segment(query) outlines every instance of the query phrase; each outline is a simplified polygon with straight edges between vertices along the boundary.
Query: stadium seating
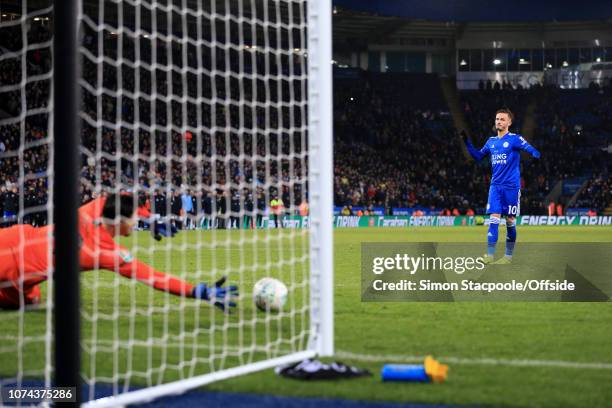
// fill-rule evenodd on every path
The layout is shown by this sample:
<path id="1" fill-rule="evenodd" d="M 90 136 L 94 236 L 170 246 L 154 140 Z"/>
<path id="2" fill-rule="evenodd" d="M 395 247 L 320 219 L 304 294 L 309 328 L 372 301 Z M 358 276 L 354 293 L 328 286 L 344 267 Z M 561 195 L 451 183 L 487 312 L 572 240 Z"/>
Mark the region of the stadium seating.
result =
<path id="1" fill-rule="evenodd" d="M 388 213 L 399 207 L 431 213 L 455 209 L 464 214 L 469 208 L 482 213 L 490 174 L 485 163 L 475 165 L 465 159 L 436 75 L 432 74 L 373 73 L 352 69 L 348 71 L 336 70 L 334 97 L 335 163 L 335 206 L 382 207 Z M 609 162 L 606 150 L 612 133 L 612 89 L 565 90 L 539 86 L 529 89 L 513 89 L 508 85 L 460 92 L 464 113 L 476 144 L 482 144 L 491 133 L 495 109 L 508 106 L 517 116 L 513 130 L 520 131 L 528 103 L 536 102 L 535 118 L 538 124 L 532 142 L 543 154 L 541 160 L 523 160 L 523 213 L 546 214 L 546 197 L 558 181 L 572 177 L 592 178 L 576 199 L 575 206 L 587 206 L 601 212 L 610 205 Z M 213 144 L 219 157 L 230 156 L 230 160 L 217 162 L 217 184 L 263 179 L 266 169 L 264 161 L 238 160 L 239 153 L 264 155 L 267 142 L 271 155 L 287 150 L 292 138 L 283 132 L 278 140 L 259 134 L 240 139 L 238 133 L 196 135 L 201 143 L 184 143 L 184 135 L 173 130 L 169 135 L 158 131 L 153 135 L 141 128 L 136 139 L 133 129 L 122 128 L 118 137 L 112 128 L 83 122 L 82 138 L 85 151 L 95 151 L 98 142 L 107 153 L 121 152 L 132 154 L 137 150 L 141 155 L 138 161 L 121 160 L 118 164 L 108 156 L 101 159 L 101 170 L 98 174 L 83 155 L 82 196 L 84 202 L 90 199 L 95 182 L 110 186 L 118 176 L 129 186 L 136 182 L 165 194 L 167 187 L 194 186 L 200 176 L 204 189 L 191 193 L 199 200 L 217 202 L 220 208 L 229 208 L 232 200 L 251 206 L 264 191 L 249 189 L 212 189 L 210 160 L 200 169 L 188 160 L 185 169 L 180 161 L 165 162 L 147 159 L 170 148 L 176 156 L 210 155 Z M 26 178 L 23 188 L 25 208 L 43 206 L 47 201 L 47 182 L 48 144 L 42 143 L 24 151 L 23 159 Z M 0 194 L 0 216 L 10 203 L 9 190 L 18 184 L 19 157 L 8 153 L 17 151 L 21 142 L 19 125 L 0 125 L 0 177 L 6 184 Z M 268 169 L 293 212 L 307 193 L 297 184 L 284 183 L 290 160 L 283 160 Z M 44 140 L 47 130 L 47 116 L 42 114 L 29 116 L 25 126 L 25 141 Z M 26 91 L 28 109 L 45 106 L 49 94 L 49 81 L 35 81 Z M 51 66 L 49 49 L 42 49 L 28 55 L 28 76 L 48 72 Z M 20 62 L 8 57 L 0 62 L 0 84 L 18 83 L 21 75 Z M 151 103 L 124 97 L 121 112 L 127 123 L 133 119 L 135 103 L 139 103 L 142 118 L 150 118 Z M 18 114 L 21 107 L 20 93 L 8 92 L 0 97 L 0 110 L 10 117 Z M 118 108 L 111 98 L 104 101 L 99 121 L 114 122 Z M 117 88 L 112 66 L 103 63 L 103 85 L 108 91 Z M 96 99 L 88 92 L 84 92 L 84 112 L 94 118 L 99 114 Z M 21 38 L 17 33 L 1 38 L 0 46 L 9 51 L 21 47 Z M 96 85 L 98 67 L 85 61 L 84 81 Z M 182 120 L 182 111 L 173 109 L 171 116 L 157 115 L 157 125 L 165 125 L 168 119 L 178 125 Z M 31 212 L 22 221 L 40 225 L 46 223 L 46 213 Z M 34 27 L 29 34 L 32 40 L 42 41 L 51 35 L 44 27 Z M 150 72 L 141 70 L 141 92 L 151 92 Z M 298 180 L 305 171 L 305 161 L 296 157 L 293 161 L 293 170 Z M 134 89 L 135 72 L 126 71 L 122 79 L 124 88 Z M 196 126 L 195 109 L 187 112 L 189 126 Z M 227 116 L 219 110 L 216 124 L 224 124 Z M 236 120 L 236 112 L 230 109 L 229 121 Z M 295 134 L 293 142 L 298 147 L 300 135 Z M 141 57 L 147 59 L 147 50 L 144 46 Z M 571 197 L 560 197 L 564 204 Z M 114 49 L 106 46 L 111 57 Z"/>
<path id="2" fill-rule="evenodd" d="M 473 178 L 462 152 L 459 139 L 456 134 L 436 76 L 431 74 L 376 74 L 361 72 L 357 78 L 336 79 L 334 92 L 335 144 L 335 203 L 338 207 L 347 205 L 385 207 L 390 211 L 396 207 L 419 209 L 436 213 L 445 208 L 458 208 L 463 212 L 475 203 L 479 185 L 485 182 L 485 173 Z"/>

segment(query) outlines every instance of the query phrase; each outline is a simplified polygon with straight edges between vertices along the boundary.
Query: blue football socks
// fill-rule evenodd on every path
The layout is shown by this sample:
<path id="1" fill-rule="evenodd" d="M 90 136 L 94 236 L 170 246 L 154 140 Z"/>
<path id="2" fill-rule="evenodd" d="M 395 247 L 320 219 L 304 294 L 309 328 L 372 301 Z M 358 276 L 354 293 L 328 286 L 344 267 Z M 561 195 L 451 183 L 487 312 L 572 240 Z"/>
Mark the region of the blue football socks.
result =
<path id="1" fill-rule="evenodd" d="M 511 221 L 507 221 L 507 229 L 506 252 L 506 257 L 512 258 L 517 236 L 515 221 L 515 220 Z"/>
<path id="2" fill-rule="evenodd" d="M 500 219 L 492 216 L 489 220 L 489 225 L 487 239 L 488 244 L 487 247 L 487 254 L 492 257 L 495 253 L 495 249 L 498 238 L 498 231 L 499 227 Z"/>

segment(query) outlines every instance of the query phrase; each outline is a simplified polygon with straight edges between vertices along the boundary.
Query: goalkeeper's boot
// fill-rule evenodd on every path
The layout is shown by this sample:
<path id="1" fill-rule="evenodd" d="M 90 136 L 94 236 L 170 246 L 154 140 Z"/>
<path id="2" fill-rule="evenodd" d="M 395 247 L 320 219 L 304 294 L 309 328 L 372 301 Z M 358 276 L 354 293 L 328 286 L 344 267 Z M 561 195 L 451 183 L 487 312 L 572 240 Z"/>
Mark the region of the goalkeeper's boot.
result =
<path id="1" fill-rule="evenodd" d="M 483 256 L 483 262 L 485 265 L 492 264 L 494 261 L 494 257 L 495 256 L 486 254 L 484 255 Z"/>
<path id="2" fill-rule="evenodd" d="M 492 263 L 495 265 L 508 265 L 512 263 L 512 258 L 507 256 L 505 256 L 501 258 L 494 262 Z"/>

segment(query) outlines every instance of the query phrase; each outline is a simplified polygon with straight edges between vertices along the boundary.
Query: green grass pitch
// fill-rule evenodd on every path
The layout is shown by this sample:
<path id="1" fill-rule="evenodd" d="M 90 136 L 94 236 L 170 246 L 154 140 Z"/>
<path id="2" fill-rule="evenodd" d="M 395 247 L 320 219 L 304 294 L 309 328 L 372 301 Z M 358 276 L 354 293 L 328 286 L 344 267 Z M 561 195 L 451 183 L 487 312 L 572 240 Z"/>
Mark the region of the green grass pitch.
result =
<path id="1" fill-rule="evenodd" d="M 335 342 L 337 351 L 372 357 L 372 361 L 341 359 L 345 362 L 371 369 L 373 377 L 333 382 L 306 383 L 279 378 L 270 370 L 209 385 L 211 390 L 367 400 L 517 407 L 612 407 L 612 303 L 362 303 L 360 284 L 360 242 L 484 242 L 486 227 L 420 227 L 398 229 L 335 229 Z M 83 322 L 83 374 L 88 379 L 94 371 L 99 381 L 148 385 L 222 368 L 305 347 L 308 312 L 303 306 L 307 295 L 307 241 L 299 232 L 257 231 L 258 240 L 253 242 L 253 232 L 219 231 L 215 232 L 182 232 L 175 239 L 154 243 L 145 232 L 123 243 L 129 246 L 136 244 L 150 250 L 134 251 L 137 257 L 192 282 L 207 281 L 226 272 L 248 293 L 256 279 L 270 275 L 295 284 L 291 287 L 290 305 L 296 312 L 293 317 L 256 312 L 247 296 L 241 302 L 239 312 L 228 317 L 192 300 L 173 297 L 104 271 L 83 274 L 82 301 L 86 318 Z M 31 376 L 41 376 L 44 365 L 45 312 L 33 310 L 23 316 L 22 348 L 16 348 L 20 314 L 0 311 L 0 377 L 13 377 L 18 369 Z M 384 362 L 385 356 L 420 356 L 428 354 L 439 358 L 452 357 L 449 380 L 442 384 L 381 383 L 379 372 Z M 518 227 L 519 245 L 530 242 L 612 242 L 612 227 Z M 601 364 L 600 368 L 576 368 L 560 362 Z M 484 357 L 498 363 L 482 364 Z M 211 248 L 212 236 L 219 245 Z"/>

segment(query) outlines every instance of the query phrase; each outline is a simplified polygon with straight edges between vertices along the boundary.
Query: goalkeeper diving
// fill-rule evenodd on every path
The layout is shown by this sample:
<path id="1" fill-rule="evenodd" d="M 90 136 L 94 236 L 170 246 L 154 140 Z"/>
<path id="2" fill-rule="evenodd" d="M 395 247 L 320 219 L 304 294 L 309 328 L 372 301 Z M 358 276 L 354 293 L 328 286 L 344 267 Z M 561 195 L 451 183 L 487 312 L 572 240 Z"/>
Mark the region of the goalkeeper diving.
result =
<path id="1" fill-rule="evenodd" d="M 238 295 L 238 287 L 233 285 L 224 286 L 225 276 L 213 285 L 202 283 L 194 285 L 159 271 L 133 257 L 127 249 L 114 243 L 114 237 L 130 235 L 137 221 L 137 211 L 132 194 L 111 194 L 106 197 L 100 197 L 80 207 L 78 213 L 81 244 L 79 256 L 79 263 L 82 271 L 105 269 L 116 272 L 129 279 L 134 279 L 158 290 L 179 296 L 204 300 L 227 312 L 237 304 L 231 300 Z M 38 228 L 25 224 L 0 230 L 0 308 L 9 309 L 16 309 L 26 305 L 38 304 L 41 300 L 41 293 L 38 285 L 48 279 L 48 274 L 51 269 L 49 263 L 52 258 L 50 251 L 52 243 L 53 225 Z"/>
<path id="2" fill-rule="evenodd" d="M 517 238 L 516 225 L 516 218 L 520 212 L 520 152 L 525 151 L 531 154 L 534 158 L 539 158 L 541 154 L 520 135 L 508 132 L 514 118 L 512 112 L 508 109 L 500 109 L 496 112 L 495 121 L 495 128 L 498 136 L 491 136 L 480 150 L 476 149 L 464 131 L 461 132 L 462 138 L 471 156 L 478 162 L 489 154 L 491 159 L 492 175 L 486 209 L 486 213 L 490 215 L 487 237 L 487 252 L 484 257 L 484 263 L 507 264 L 511 263 L 514 249 Z M 498 232 L 501 216 L 505 216 L 507 229 L 506 248 L 505 256 L 494 262 L 495 249 L 498 238 Z"/>

